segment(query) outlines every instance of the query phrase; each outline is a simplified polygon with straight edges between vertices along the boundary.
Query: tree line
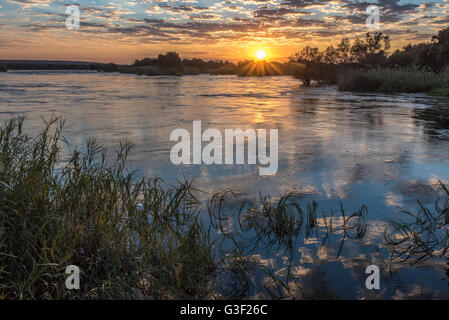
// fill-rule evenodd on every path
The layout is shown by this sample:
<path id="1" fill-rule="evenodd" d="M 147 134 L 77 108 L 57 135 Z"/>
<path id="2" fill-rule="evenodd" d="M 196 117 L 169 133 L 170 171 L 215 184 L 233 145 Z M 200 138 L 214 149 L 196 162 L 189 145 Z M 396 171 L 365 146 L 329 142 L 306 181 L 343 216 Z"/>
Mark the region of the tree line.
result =
<path id="1" fill-rule="evenodd" d="M 411 68 L 428 71 L 437 72 L 441 72 L 445 70 L 449 67 L 449 27 L 440 31 L 433 37 L 429 43 L 422 43 L 414 45 L 409 44 L 401 50 L 397 50 L 390 54 L 388 52 L 391 46 L 389 36 L 381 32 L 367 33 L 364 39 L 356 39 L 351 43 L 349 39 L 345 38 L 336 46 L 329 46 L 325 49 L 321 51 L 317 48 L 307 46 L 290 58 L 290 63 L 295 64 L 294 76 L 302 80 L 306 85 L 310 85 L 311 80 L 325 81 L 331 83 L 336 83 L 338 75 L 348 70 L 368 70 L 382 68 L 389 68 L 393 69 L 404 68 Z"/>
<path id="2" fill-rule="evenodd" d="M 132 67 L 150 67 L 157 68 L 162 74 L 188 74 L 211 73 L 214 71 L 222 71 L 222 73 L 234 74 L 235 72 L 236 65 L 226 60 L 211 60 L 205 61 L 198 58 L 186 59 L 182 59 L 177 52 L 171 51 L 159 54 L 157 58 L 150 58 L 136 59 Z"/>

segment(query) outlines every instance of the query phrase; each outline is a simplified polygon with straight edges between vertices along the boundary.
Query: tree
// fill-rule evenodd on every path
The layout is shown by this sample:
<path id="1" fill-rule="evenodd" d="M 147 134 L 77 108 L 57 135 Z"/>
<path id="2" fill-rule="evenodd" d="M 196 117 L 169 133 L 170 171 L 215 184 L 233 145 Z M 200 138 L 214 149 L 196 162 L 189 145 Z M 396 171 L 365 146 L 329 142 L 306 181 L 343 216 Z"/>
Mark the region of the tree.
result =
<path id="1" fill-rule="evenodd" d="M 441 71 L 445 69 L 447 67 L 449 67 L 449 27 L 438 32 L 438 34 L 432 38 L 437 43 L 432 46 L 437 48 L 435 49 L 437 57 L 436 58 L 438 62 L 438 67 L 437 71 Z"/>
<path id="2" fill-rule="evenodd" d="M 312 80 L 334 82 L 335 80 L 335 73 L 333 61 L 336 53 L 334 48 L 328 48 L 325 52 L 321 53 L 319 49 L 306 46 L 301 51 L 290 58 L 290 62 L 294 64 L 295 67 L 293 73 L 296 78 L 301 79 L 306 86 L 310 86 Z"/>
<path id="3" fill-rule="evenodd" d="M 176 72 L 180 72 L 182 69 L 182 61 L 177 52 L 168 52 L 164 54 L 159 54 L 158 58 L 157 59 L 157 63 L 156 63 L 159 68 L 166 70 L 172 70 Z"/>
<path id="4" fill-rule="evenodd" d="M 321 60 L 321 54 L 318 48 L 313 48 L 309 46 L 305 46 L 300 52 L 295 54 L 293 60 L 297 62 L 320 62 Z"/>
<path id="5" fill-rule="evenodd" d="M 350 42 L 348 38 L 343 38 L 340 43 L 339 45 L 338 43 L 337 49 L 339 60 L 338 62 L 341 63 L 350 63 L 351 61 L 350 53 L 351 49 L 351 47 Z"/>
<path id="6" fill-rule="evenodd" d="M 408 45 L 401 50 L 396 50 L 388 59 L 385 64 L 388 67 L 412 67 L 420 69 L 427 69 L 436 72 L 440 72 L 449 66 L 449 27 L 438 32 L 438 34 L 432 37 L 431 42 L 427 43 L 422 43 L 414 45 Z"/>
<path id="7" fill-rule="evenodd" d="M 142 59 L 136 59 L 134 63 L 134 66 L 152 66 L 156 65 L 157 61 L 157 59 L 153 58 L 144 58 Z"/>
<path id="8" fill-rule="evenodd" d="M 372 67 L 376 67 L 384 63 L 387 57 L 387 52 L 390 48 L 390 41 L 389 36 L 379 32 L 371 33 L 367 32 L 364 40 L 356 39 L 350 50 L 352 59 L 352 61 L 359 63 L 369 68 Z"/>
<path id="9" fill-rule="evenodd" d="M 322 54 L 321 61 L 325 63 L 331 64 L 335 64 L 339 63 L 340 58 L 338 49 L 336 49 L 332 46 L 328 46 Z"/>

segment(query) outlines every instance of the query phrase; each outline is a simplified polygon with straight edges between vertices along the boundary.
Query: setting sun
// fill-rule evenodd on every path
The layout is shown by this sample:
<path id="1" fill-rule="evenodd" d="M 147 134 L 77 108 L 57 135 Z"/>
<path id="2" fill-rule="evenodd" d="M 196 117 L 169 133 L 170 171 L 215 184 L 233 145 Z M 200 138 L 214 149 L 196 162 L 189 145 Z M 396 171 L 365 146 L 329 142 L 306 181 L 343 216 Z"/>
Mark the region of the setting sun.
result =
<path id="1" fill-rule="evenodd" d="M 267 56 L 265 51 L 264 50 L 261 50 L 257 51 L 255 55 L 257 56 L 255 57 L 259 60 L 262 60 L 266 58 L 266 56 Z"/>

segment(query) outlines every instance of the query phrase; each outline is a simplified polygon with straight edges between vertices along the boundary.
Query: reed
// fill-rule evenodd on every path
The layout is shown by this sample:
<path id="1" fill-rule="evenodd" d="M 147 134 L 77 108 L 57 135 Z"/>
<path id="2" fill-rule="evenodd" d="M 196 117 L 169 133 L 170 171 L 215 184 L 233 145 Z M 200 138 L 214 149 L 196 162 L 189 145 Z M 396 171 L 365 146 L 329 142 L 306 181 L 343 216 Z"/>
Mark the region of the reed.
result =
<path id="1" fill-rule="evenodd" d="M 48 122 L 40 135 L 34 138 L 29 137 L 23 133 L 23 117 L 6 122 L 0 129 L 0 297 L 7 299 L 136 298 L 206 298 L 210 294 L 208 282 L 212 279 L 215 266 L 213 244 L 210 240 L 209 232 L 199 220 L 197 210 L 192 207 L 195 201 L 190 184 L 186 182 L 172 188 L 163 188 L 160 179 L 139 178 L 125 168 L 129 145 L 123 144 L 112 161 L 108 160 L 103 151 L 94 141 L 88 140 L 85 153 L 75 149 L 69 159 L 61 159 L 60 148 L 62 121 L 55 119 Z M 79 290 L 65 290 L 65 267 L 72 264 L 80 267 L 83 287 Z"/>
<path id="2" fill-rule="evenodd" d="M 380 69 L 376 70 L 347 72 L 339 76 L 338 85 L 338 89 L 342 91 L 369 92 L 379 92 L 392 93 L 397 92 L 414 93 L 425 92 L 437 95 L 445 95 L 449 94 L 449 78 L 447 74 L 443 73 L 435 73 L 423 70 L 407 69 Z"/>

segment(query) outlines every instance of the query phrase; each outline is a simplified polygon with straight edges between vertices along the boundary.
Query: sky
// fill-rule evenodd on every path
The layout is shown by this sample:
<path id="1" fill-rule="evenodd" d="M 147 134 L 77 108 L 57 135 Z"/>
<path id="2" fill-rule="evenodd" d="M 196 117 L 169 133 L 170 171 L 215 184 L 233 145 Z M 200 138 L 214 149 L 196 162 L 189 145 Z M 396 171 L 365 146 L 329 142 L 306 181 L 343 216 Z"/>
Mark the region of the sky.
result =
<path id="1" fill-rule="evenodd" d="M 160 52 L 177 51 L 184 58 L 218 59 L 235 61 L 254 58 L 255 51 L 266 50 L 268 60 L 283 61 L 306 45 L 322 48 L 338 43 L 345 37 L 353 40 L 369 31 L 365 23 L 367 17 L 366 8 L 371 5 L 378 5 L 380 12 L 380 23 L 378 31 L 388 34 L 391 39 L 392 49 L 400 48 L 409 43 L 427 42 L 440 30 L 449 26 L 449 0 L 422 1 L 412 0 L 368 0 L 227 0 L 221 1 L 205 0 L 163 1 L 141 0 L 114 1 L 102 0 L 87 1 L 83 0 L 0 0 L 0 59 L 30 59 L 65 60 L 130 63 L 139 58 L 157 56 Z M 66 27 L 66 8 L 71 5 L 78 6 L 80 14 L 80 28 L 71 30 Z"/>

